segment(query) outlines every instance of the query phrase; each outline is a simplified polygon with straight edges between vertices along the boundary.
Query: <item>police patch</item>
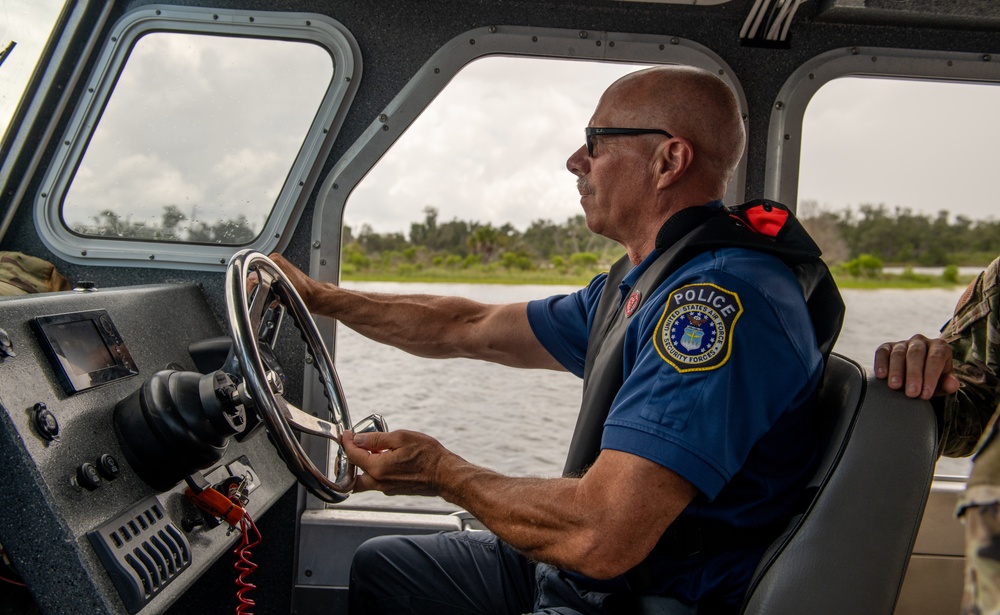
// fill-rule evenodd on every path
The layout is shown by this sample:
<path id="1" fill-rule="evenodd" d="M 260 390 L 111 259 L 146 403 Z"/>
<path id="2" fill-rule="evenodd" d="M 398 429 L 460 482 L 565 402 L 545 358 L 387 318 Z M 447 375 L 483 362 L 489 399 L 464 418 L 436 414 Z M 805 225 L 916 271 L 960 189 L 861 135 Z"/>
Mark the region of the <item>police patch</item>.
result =
<path id="1" fill-rule="evenodd" d="M 734 326 L 744 310 L 737 294 L 710 283 L 698 283 L 684 286 L 671 292 L 665 308 L 654 335 L 654 343 L 659 354 L 666 362 L 682 373 L 715 369 L 725 364 L 731 353 Z"/>

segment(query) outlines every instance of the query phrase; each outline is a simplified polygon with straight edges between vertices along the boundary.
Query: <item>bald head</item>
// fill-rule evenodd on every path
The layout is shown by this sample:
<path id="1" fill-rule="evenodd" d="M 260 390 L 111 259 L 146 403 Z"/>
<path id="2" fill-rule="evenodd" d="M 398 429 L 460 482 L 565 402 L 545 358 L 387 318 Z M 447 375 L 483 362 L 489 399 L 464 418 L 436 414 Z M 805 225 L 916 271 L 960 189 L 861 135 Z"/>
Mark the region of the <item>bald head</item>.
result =
<path id="1" fill-rule="evenodd" d="M 671 65 L 650 68 L 628 74 L 611 85 L 601 98 L 600 106 L 612 106 L 626 126 L 661 128 L 692 143 L 695 155 L 691 170 L 699 180 L 712 187 L 713 198 L 721 198 L 742 155 L 745 143 L 745 133 L 740 111 L 735 95 L 719 77 L 707 71 L 692 67 Z"/>

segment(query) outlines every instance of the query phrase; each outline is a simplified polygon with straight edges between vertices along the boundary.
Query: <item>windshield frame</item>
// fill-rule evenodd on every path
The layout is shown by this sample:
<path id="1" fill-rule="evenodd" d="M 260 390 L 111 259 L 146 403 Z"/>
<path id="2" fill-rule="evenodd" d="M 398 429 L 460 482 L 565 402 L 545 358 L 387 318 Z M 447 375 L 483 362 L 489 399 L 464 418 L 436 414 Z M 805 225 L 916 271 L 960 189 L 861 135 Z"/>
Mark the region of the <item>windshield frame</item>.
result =
<path id="1" fill-rule="evenodd" d="M 181 7 L 151 6 L 128 12 L 113 26 L 106 46 L 102 49 L 81 98 L 35 198 L 34 209 L 36 226 L 45 245 L 63 259 L 77 264 L 188 269 L 222 271 L 233 253 L 247 247 L 266 253 L 283 249 L 292 235 L 284 231 L 296 225 L 359 85 L 361 73 L 360 50 L 356 41 L 343 25 L 325 16 L 311 14 L 234 11 Z M 72 232 L 63 222 L 61 208 L 73 178 L 135 42 L 144 35 L 153 32 L 170 32 L 309 42 L 324 48 L 333 58 L 334 74 L 271 212 L 258 236 L 249 243 L 240 245 L 216 245 L 181 242 L 172 243 L 87 236 Z"/>

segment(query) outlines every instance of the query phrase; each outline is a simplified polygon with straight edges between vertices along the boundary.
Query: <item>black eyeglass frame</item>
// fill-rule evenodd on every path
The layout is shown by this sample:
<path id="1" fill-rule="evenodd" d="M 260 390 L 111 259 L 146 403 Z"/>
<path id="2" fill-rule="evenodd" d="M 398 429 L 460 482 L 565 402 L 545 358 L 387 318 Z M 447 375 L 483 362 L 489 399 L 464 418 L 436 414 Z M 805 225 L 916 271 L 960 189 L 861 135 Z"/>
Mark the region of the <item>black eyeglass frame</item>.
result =
<path id="1" fill-rule="evenodd" d="M 592 139 L 593 136 L 617 135 L 631 135 L 660 134 L 673 139 L 672 133 L 659 129 L 637 128 L 592 127 L 585 127 L 585 141 L 589 157 L 593 157 L 593 151 L 594 145 Z"/>

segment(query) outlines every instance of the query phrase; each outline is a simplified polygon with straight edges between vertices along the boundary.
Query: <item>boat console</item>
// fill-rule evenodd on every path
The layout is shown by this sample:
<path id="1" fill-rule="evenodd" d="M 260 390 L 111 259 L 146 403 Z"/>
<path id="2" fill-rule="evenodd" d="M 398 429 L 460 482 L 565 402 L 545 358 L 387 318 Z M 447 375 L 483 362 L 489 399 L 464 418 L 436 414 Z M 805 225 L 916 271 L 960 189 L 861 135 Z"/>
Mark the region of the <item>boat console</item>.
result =
<path id="1" fill-rule="evenodd" d="M 33 594 L 43 612 L 60 612 L 71 604 L 73 612 L 114 613 L 159 612 L 169 605 L 240 538 L 220 516 L 203 512 L 189 496 L 201 486 L 237 490 L 250 517 L 259 517 L 295 482 L 253 411 L 240 397 L 238 367 L 229 353 L 230 364 L 221 369 L 227 356 L 227 333 L 198 286 L 162 285 L 30 295 L 0 299 L 0 484 L 5 501 L 0 508 L 0 543 L 17 563 L 19 572 L 30 587 L 46 589 Z"/>

